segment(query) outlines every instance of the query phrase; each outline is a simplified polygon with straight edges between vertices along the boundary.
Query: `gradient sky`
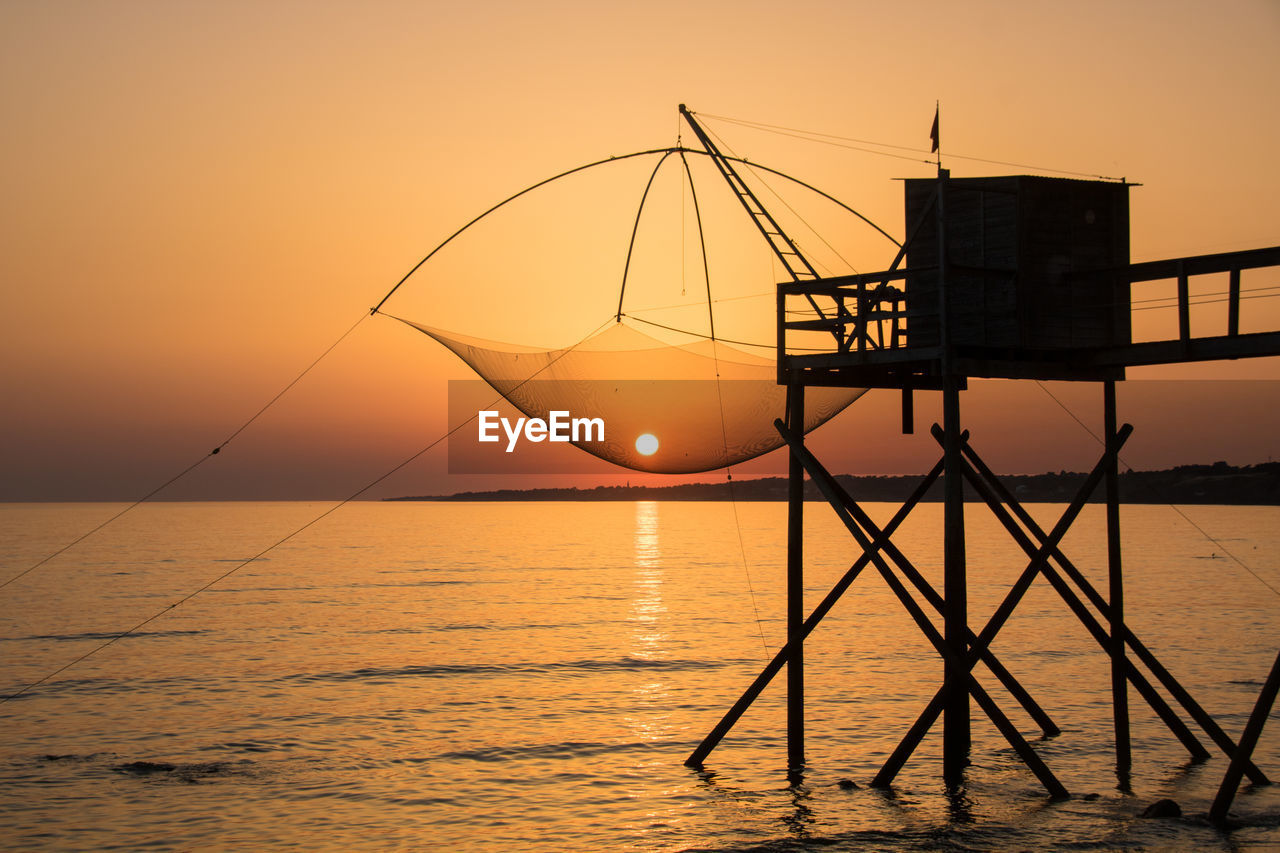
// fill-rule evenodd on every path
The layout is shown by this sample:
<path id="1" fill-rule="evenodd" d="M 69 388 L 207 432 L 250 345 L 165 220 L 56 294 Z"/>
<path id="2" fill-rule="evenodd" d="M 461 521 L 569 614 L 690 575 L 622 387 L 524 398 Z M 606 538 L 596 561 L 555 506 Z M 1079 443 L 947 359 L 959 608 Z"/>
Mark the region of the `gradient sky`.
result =
<path id="1" fill-rule="evenodd" d="M 944 157 L 955 154 L 1130 179 L 1134 261 L 1280 244 L 1279 5 L 1273 0 L 1206 2 L 941 3 L 793 2 L 671 3 L 13 2 L 0 3 L 0 287 L 5 309 L 0 316 L 0 500 L 127 499 L 141 495 L 219 444 L 364 314 L 427 252 L 476 213 L 532 182 L 595 159 L 675 143 L 680 102 L 699 112 L 926 149 L 935 101 L 941 101 Z M 441 347 L 395 320 L 372 316 L 259 421 L 167 497 L 345 497 L 444 432 L 447 380 L 471 374 Z M 570 345 L 613 312 L 635 206 L 651 164 L 634 163 L 566 182 L 469 235 L 422 270 L 386 307 L 389 312 L 472 335 L 546 347 Z M 1267 461 L 1280 434 L 1267 381 L 1280 380 L 1275 360 L 1131 372 L 1164 381 L 1120 392 L 1137 429 L 1132 462 L 1150 467 L 1223 458 L 1239 465 Z M 708 121 L 733 150 L 823 187 L 902 236 L 901 177 L 928 177 L 930 166 Z M 1002 385 L 969 397 L 999 448 L 992 463 L 1012 472 L 1086 467 L 1093 459 L 1086 435 L 1040 389 Z M 680 173 L 668 169 L 646 222 L 629 307 L 696 301 L 700 264 L 681 226 Z M 933 453 L 895 435 L 894 398 L 860 401 L 820 436 L 849 472 L 905 473 L 928 469 Z M 722 295 L 758 295 L 780 277 L 764 249 L 743 249 L 730 225 L 713 225 L 712 285 Z M 445 447 L 435 448 L 372 494 L 434 493 L 532 483 L 520 478 L 447 476 Z M 860 270 L 883 267 L 885 248 L 844 218 L 827 235 Z M 760 340 L 774 322 L 768 297 L 729 303 L 725 322 Z M 1247 305 L 1245 328 L 1277 328 L 1270 299 Z M 947 158 L 957 177 L 1027 170 Z M 711 179 L 699 183 L 706 215 L 732 211 Z M 1066 391 L 1096 421 L 1099 392 L 1086 387 Z M 601 468 L 588 483 L 637 479 Z"/>

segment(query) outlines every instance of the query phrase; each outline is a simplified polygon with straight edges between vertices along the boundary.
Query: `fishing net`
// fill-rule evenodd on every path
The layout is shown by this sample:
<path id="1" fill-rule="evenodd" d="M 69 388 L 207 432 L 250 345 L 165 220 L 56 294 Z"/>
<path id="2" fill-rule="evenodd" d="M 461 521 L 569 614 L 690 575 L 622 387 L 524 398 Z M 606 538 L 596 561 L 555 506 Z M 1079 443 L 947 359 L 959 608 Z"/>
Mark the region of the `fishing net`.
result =
<path id="1" fill-rule="evenodd" d="M 703 472 L 734 465 L 772 451 L 783 444 L 773 422 L 784 416 L 786 389 L 776 384 L 776 363 L 718 341 L 702 340 L 685 344 L 665 343 L 620 322 L 575 346 L 557 350 L 538 350 L 454 334 L 402 319 L 452 351 L 526 417 L 547 420 L 553 411 L 569 412 L 574 417 L 603 419 L 605 440 L 578 440 L 571 443 L 602 459 L 633 470 L 670 474 Z M 865 392 L 862 388 L 807 388 L 804 427 L 806 433 L 832 418 Z"/>

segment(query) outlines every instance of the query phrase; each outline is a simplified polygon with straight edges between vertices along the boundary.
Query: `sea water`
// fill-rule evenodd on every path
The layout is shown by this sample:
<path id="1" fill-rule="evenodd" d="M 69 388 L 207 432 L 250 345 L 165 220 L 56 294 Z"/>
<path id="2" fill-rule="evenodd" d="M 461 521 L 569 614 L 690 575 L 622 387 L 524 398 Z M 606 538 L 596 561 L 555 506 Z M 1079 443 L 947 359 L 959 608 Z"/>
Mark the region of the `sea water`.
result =
<path id="1" fill-rule="evenodd" d="M 1280 848 L 1280 786 L 1243 786 L 1227 830 L 1203 819 L 1227 765 L 1220 752 L 1196 764 L 1132 689 L 1133 773 L 1126 789 L 1115 775 L 1108 659 L 1048 584 L 1039 579 L 992 648 L 1063 729 L 1047 739 L 988 674 L 981 681 L 1073 796 L 1053 802 L 975 705 L 972 760 L 962 787 L 942 785 L 939 730 L 930 734 L 887 791 L 867 784 L 940 684 L 941 661 L 881 578 L 868 569 L 806 643 L 806 767 L 787 773 L 784 678 L 766 691 L 698 770 L 682 763 L 775 652 L 784 638 L 786 506 L 778 503 L 350 503 L 310 526 L 330 505 L 305 503 L 148 504 L 135 509 L 82 543 L 0 590 L 0 695 L 48 678 L 0 707 L 0 844 L 12 849 L 798 850 L 803 849 L 946 850 L 1258 850 Z M 1134 631 L 1233 737 L 1242 730 L 1280 641 L 1280 508 L 1127 506 L 1123 509 L 1127 612 Z M 0 564 L 10 578 L 118 512 L 119 505 L 0 505 Z M 982 506 L 967 506 L 970 619 L 981 625 L 1028 560 Z M 814 606 L 859 555 L 853 541 L 823 504 L 807 505 L 806 607 Z M 939 587 L 941 507 L 918 506 L 894 542 Z M 1063 549 L 1104 593 L 1106 556 L 1101 507 L 1089 506 Z M 1280 781 L 1280 727 L 1272 721 L 1255 754 L 1263 770 Z M 1181 819 L 1141 818 L 1143 808 L 1164 797 L 1182 805 Z M 1048 529 L 1064 508 L 1040 504 L 1031 509 Z M 882 524 L 895 507 L 868 507 Z"/>

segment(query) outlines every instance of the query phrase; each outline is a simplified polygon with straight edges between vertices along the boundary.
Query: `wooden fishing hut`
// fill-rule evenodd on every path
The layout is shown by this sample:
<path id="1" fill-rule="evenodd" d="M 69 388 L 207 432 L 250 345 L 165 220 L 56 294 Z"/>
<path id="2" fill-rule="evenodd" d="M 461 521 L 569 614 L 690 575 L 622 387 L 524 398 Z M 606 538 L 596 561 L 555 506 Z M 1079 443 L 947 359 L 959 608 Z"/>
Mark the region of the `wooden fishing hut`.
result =
<path id="1" fill-rule="evenodd" d="M 939 689 L 871 783 L 887 787 L 940 715 L 943 727 L 943 777 L 958 784 L 969 759 L 972 703 L 987 715 L 1053 797 L 1069 793 L 971 672 L 981 663 L 1048 736 L 1060 729 L 989 648 L 1035 578 L 1043 575 L 1110 658 L 1117 774 L 1126 785 L 1130 766 L 1129 687 L 1146 701 L 1196 761 L 1211 755 L 1192 725 L 1232 760 L 1211 814 L 1222 820 L 1243 774 L 1259 785 L 1269 780 L 1251 760 L 1252 750 L 1280 683 L 1280 655 L 1240 742 L 1233 741 L 1125 624 L 1117 456 L 1133 427 L 1117 425 L 1116 386 L 1131 366 L 1280 355 L 1280 331 L 1240 333 L 1241 271 L 1280 265 L 1280 247 L 1133 264 L 1129 260 L 1129 189 L 1124 181 L 1086 181 L 1023 175 L 953 179 L 940 165 L 936 178 L 905 180 L 906 241 L 888 271 L 823 278 L 808 264 L 688 113 L 684 113 L 793 278 L 777 287 L 778 381 L 789 389 L 787 419 L 776 424 L 791 449 L 789 479 L 787 643 L 685 762 L 699 767 L 758 694 L 784 667 L 787 671 L 787 735 L 789 767 L 798 770 L 804 765 L 804 640 L 861 572 L 869 566 L 880 573 L 943 660 Z M 1052 530 L 1042 529 L 974 450 L 961 419 L 961 395 L 970 377 L 1097 382 L 1102 390 L 1105 451 Z M 806 386 L 841 386 L 896 389 L 902 392 L 904 432 L 912 430 L 912 395 L 919 391 L 942 392 L 942 423 L 931 428 L 942 456 L 888 524 L 879 527 L 806 447 L 801 425 Z M 971 625 L 967 607 L 964 483 L 988 505 L 1030 560 L 985 626 Z M 862 549 L 862 555 L 811 614 L 802 609 L 804 477 L 812 480 Z M 936 590 L 893 544 L 893 533 L 939 477 L 944 482 L 943 589 Z M 1109 588 L 1096 590 L 1058 545 L 1087 500 L 1100 486 L 1105 492 Z M 1134 342 L 1131 320 L 1135 285 L 1176 280 L 1177 337 Z M 1226 328 L 1192 331 L 1190 277 L 1225 273 L 1228 280 Z M 942 617 L 940 632 L 915 595 Z M 1158 683 L 1174 698 L 1171 705 L 1154 687 Z"/>

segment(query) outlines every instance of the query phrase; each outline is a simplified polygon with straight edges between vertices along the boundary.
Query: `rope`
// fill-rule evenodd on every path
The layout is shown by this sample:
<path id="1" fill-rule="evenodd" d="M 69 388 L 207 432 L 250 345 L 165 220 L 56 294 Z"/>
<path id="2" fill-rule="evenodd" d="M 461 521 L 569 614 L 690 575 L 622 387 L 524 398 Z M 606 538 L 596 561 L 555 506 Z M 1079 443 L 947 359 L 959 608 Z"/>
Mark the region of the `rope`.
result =
<path id="1" fill-rule="evenodd" d="M 815 228 L 765 180 L 755 173 L 754 167 L 750 164 L 746 164 L 746 168 L 759 180 L 762 186 L 766 189 L 785 207 L 838 258 L 856 275 L 859 271 L 857 266 L 844 257 L 837 248 L 833 245 Z M 824 268 L 829 274 L 830 271 L 824 264 Z"/>
<path id="2" fill-rule="evenodd" d="M 770 650 L 764 633 L 763 626 L 751 576 L 739 512 L 737 504 L 731 465 L 725 465 L 726 479 L 743 568 L 747 583 L 755 620 L 762 644 L 762 648 L 766 659 L 770 657 Z M 722 435 L 722 451 L 728 458 L 728 446 L 726 418 L 718 364 L 718 360 L 715 356 L 717 347 L 713 339 L 712 347 L 716 373 L 716 385 Z"/>
<path id="3" fill-rule="evenodd" d="M 760 183 L 767 190 L 792 213 L 801 224 L 840 259 L 852 272 L 857 273 L 857 268 L 842 255 L 839 251 L 766 181 L 757 174 L 752 164 L 743 157 L 742 162 L 745 167 Z M 732 148 L 717 134 L 712 131 L 708 131 L 722 147 L 732 153 Z M 814 259 L 828 275 L 832 274 L 830 268 L 818 260 Z"/>
<path id="4" fill-rule="evenodd" d="M 276 403 L 358 327 L 367 316 L 378 313 L 385 303 L 423 264 L 475 223 L 512 201 L 548 183 L 598 165 L 659 153 L 669 155 L 674 149 L 653 149 L 603 159 L 570 169 L 536 183 L 514 194 L 494 205 L 458 229 L 434 248 L 407 272 L 368 314 L 364 315 L 315 359 L 296 377 L 209 453 L 97 526 L 0 584 L 0 590 L 51 561 L 97 533 L 186 476 L 210 458 L 216 455 Z"/>
<path id="5" fill-rule="evenodd" d="M 811 142 L 819 142 L 837 147 L 906 161 L 914 163 L 921 163 L 931 166 L 935 165 L 934 160 L 871 149 L 835 141 L 829 139 L 813 138 L 813 136 L 823 136 L 823 134 L 806 135 L 804 131 L 796 132 L 785 132 L 781 130 L 771 130 L 779 135 L 786 136 Z M 769 129 L 767 125 L 758 127 L 747 123 L 710 115 L 699 112 L 700 116 L 727 121 L 762 130 Z M 864 144 L 879 145 L 913 151 L 919 151 L 923 153 L 923 149 L 916 149 L 882 143 L 869 142 Z"/>
<path id="6" fill-rule="evenodd" d="M 291 381 L 255 413 L 208 453 L 169 479 L 103 522 L 19 573 L 0 583 L 0 590 L 51 561 L 97 533 L 186 476 L 209 459 L 217 454 L 268 410 L 309 373 L 365 320 L 367 315 L 362 315 L 352 326 L 330 345 Z"/>
<path id="7" fill-rule="evenodd" d="M 1137 300 L 1133 304 L 1143 303 L 1144 307 L 1133 308 L 1134 311 L 1169 309 L 1178 307 L 1179 299 L 1176 295 L 1167 297 L 1155 297 L 1143 300 Z M 1225 292 L 1217 291 L 1190 298 L 1187 304 L 1191 306 L 1218 304 L 1230 301 L 1230 297 Z M 1280 285 L 1270 287 L 1252 288 L 1241 291 L 1240 300 L 1270 298 L 1274 298 L 1280 295 L 1269 291 L 1280 290 Z M 1144 304 L 1146 303 L 1164 303 L 1162 304 Z"/>
<path id="8" fill-rule="evenodd" d="M 683 303 L 675 303 L 638 309 L 634 308 L 629 311 L 628 316 L 633 316 L 637 313 L 645 313 L 694 307 L 696 303 L 685 302 Z M 710 300 L 715 304 L 719 304 L 750 299 L 776 298 L 776 292 L 762 292 L 730 297 L 720 297 Z"/>
<path id="9" fill-rule="evenodd" d="M 1178 506 L 1164 500 L 1162 495 L 1148 482 L 1139 476 L 1139 480 L 1147 491 L 1175 512 L 1190 526 L 1229 557 L 1233 561 L 1276 595 L 1280 597 L 1280 590 L 1265 579 L 1238 557 L 1219 540 L 1211 535 L 1202 527 L 1195 522 Z M 1096 433 L 1062 401 L 1052 393 L 1042 381 L 1036 379 L 1036 384 L 1088 434 L 1105 449 L 1106 441 Z M 1130 473 L 1139 474 L 1123 457 L 1117 457 L 1119 461 Z"/>
<path id="10" fill-rule="evenodd" d="M 716 388 L 722 438 L 722 451 L 728 459 L 727 419 L 725 412 L 719 365 L 717 341 L 715 335 L 713 303 L 709 273 L 708 256 L 696 190 L 687 159 L 681 151 L 681 158 L 688 181 L 695 214 L 706 289 L 707 306 L 713 362 L 716 379 Z M 756 625 L 759 632 L 765 659 L 771 655 L 765 635 L 751 576 L 734 488 L 731 465 L 725 465 L 726 479 L 743 568 L 746 579 Z"/>
<path id="11" fill-rule="evenodd" d="M 708 335 L 659 323 L 635 316 L 629 313 L 624 313 L 623 317 L 634 321 L 666 330 L 705 340 L 711 339 Z M 776 351 L 776 345 L 751 342 L 716 336 L 715 341 L 736 345 Z M 824 353 L 832 351 L 830 347 L 788 347 L 788 351 L 805 352 L 820 352 Z"/>
<path id="12" fill-rule="evenodd" d="M 900 249 L 903 244 L 866 216 L 840 200 L 820 189 L 806 182 L 785 173 L 762 164 L 749 161 L 742 157 L 721 154 L 725 159 L 779 176 L 823 197 L 860 219 Z M 683 152 L 711 157 L 709 153 L 703 150 L 697 149 L 681 148 Z"/>
<path id="13" fill-rule="evenodd" d="M 143 627 L 194 598 L 290 541 L 339 509 L 357 499 L 431 450 L 476 419 L 478 412 L 447 431 L 346 498 L 338 502 L 258 553 L 234 566 L 176 601 L 149 616 L 130 628 L 112 636 L 99 645 L 15 692 L 0 698 L 0 705 L 17 698 L 91 657 L 117 642 L 135 633 Z M 560 352 L 546 364 L 511 389 L 515 391 L 533 379 L 614 321 L 610 318 L 572 346 Z M 506 395 L 500 395 L 488 405 L 495 406 Z"/>
<path id="14" fill-rule="evenodd" d="M 644 319 L 625 312 L 622 316 L 644 324 L 706 340 L 717 340 L 721 342 L 773 350 L 777 348 L 772 345 L 741 341 L 722 337 L 714 338 L 706 334 L 690 331 Z"/>
<path id="15" fill-rule="evenodd" d="M 382 307 L 400 287 L 432 257 L 473 225 L 505 205 L 530 192 L 549 183 L 596 166 L 654 154 L 663 154 L 663 160 L 672 153 L 680 152 L 682 159 L 687 152 L 708 156 L 707 152 L 687 148 L 681 145 L 678 133 L 676 148 L 652 149 L 601 159 L 564 171 L 535 183 L 504 199 L 473 218 L 446 238 L 413 266 L 382 298 L 370 311 L 368 315 L 363 315 L 346 331 L 279 392 L 211 451 L 107 520 L 0 584 L 0 590 L 44 565 L 97 533 L 137 507 L 151 499 L 216 455 L 274 405 L 353 332 L 367 316 L 379 313 Z M 762 169 L 798 184 L 828 199 L 866 222 L 895 244 L 899 245 L 895 239 L 869 219 L 846 204 L 813 186 L 779 171 L 765 166 L 754 164 L 753 168 Z M 773 349 L 773 346 L 724 339 L 727 343 Z M 694 334 L 638 318 L 633 318 L 642 322 L 688 334 Z M 614 321 L 621 321 L 621 303 Z M 729 159 L 746 164 L 746 160 L 736 157 L 729 157 Z M 626 274 L 624 270 L 623 288 L 625 289 Z M 704 271 L 706 266 L 704 243 Z M 140 625 L 132 629 L 128 633 L 137 630 Z M 366 489 L 380 482 L 381 478 Z M 636 218 L 638 227 L 639 211 Z M 686 171 L 689 166 L 685 160 Z M 644 202 L 642 197 L 641 210 Z"/>
<path id="16" fill-rule="evenodd" d="M 816 142 L 883 156 L 935 165 L 933 160 L 858 147 L 844 143 L 857 143 L 922 154 L 929 153 L 925 149 L 804 130 L 703 113 L 698 114 L 703 117 L 812 142 Z M 1123 178 L 983 158 L 949 153 L 947 157 L 951 158 L 1085 178 L 1092 178 L 1123 183 Z"/>

